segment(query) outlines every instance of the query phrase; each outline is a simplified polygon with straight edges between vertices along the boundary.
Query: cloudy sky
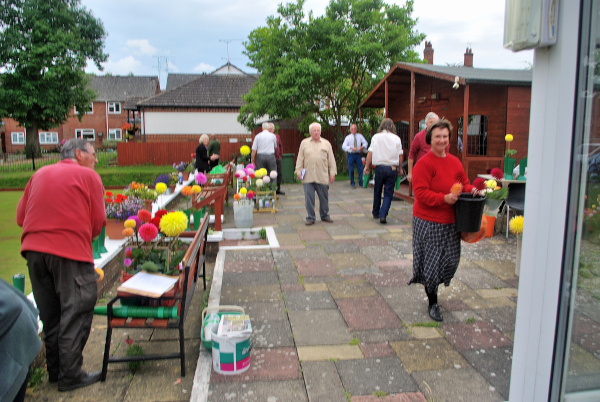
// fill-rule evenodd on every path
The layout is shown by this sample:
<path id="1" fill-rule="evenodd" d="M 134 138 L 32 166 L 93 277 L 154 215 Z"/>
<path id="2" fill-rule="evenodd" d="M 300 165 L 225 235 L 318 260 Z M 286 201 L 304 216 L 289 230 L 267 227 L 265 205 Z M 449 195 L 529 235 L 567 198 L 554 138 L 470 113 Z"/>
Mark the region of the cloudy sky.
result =
<path id="1" fill-rule="evenodd" d="M 126 75 L 131 72 L 136 75 L 157 75 L 160 61 L 162 88 L 166 83 L 166 66 L 171 73 L 194 73 L 209 72 L 227 62 L 227 41 L 229 41 L 229 56 L 231 63 L 249 72 L 248 59 L 242 54 L 244 41 L 252 30 L 265 24 L 266 18 L 277 13 L 277 1 L 261 0 L 228 0 L 222 1 L 202 0 L 82 0 L 82 4 L 102 20 L 108 34 L 105 50 L 109 55 L 109 60 L 104 66 L 104 71 L 117 75 Z M 533 60 L 533 51 L 525 51 L 516 53 L 503 49 L 504 12 L 505 0 L 462 0 L 458 1 L 436 0 L 415 0 L 413 17 L 418 18 L 417 30 L 426 34 L 434 49 L 434 64 L 462 63 L 466 47 L 471 45 L 474 55 L 474 66 L 484 68 L 526 68 Z M 323 14 L 329 0 L 306 0 L 304 11 L 312 10 L 317 15 Z M 87 71 L 98 73 L 94 65 L 88 67 Z M 404 4 L 404 0 L 394 0 L 389 3 Z M 416 50 L 422 55 L 423 43 Z"/>

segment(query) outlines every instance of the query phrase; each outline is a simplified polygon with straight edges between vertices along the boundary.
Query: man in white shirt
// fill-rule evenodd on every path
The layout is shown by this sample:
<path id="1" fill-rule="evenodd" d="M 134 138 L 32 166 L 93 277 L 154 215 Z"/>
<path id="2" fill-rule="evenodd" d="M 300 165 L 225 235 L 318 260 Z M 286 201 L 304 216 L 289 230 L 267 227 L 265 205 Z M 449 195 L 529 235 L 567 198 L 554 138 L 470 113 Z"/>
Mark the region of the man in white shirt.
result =
<path id="1" fill-rule="evenodd" d="M 398 171 L 401 167 L 403 162 L 403 152 L 400 139 L 396 134 L 396 129 L 392 120 L 388 118 L 384 118 L 379 128 L 379 132 L 373 136 L 366 161 L 364 173 L 366 174 L 372 163 L 375 167 L 375 177 L 374 196 L 372 214 L 375 219 L 379 218 L 382 224 L 388 223 L 386 218 L 388 214 L 393 196 L 395 185 L 398 175 Z M 384 193 L 383 204 L 381 201 L 382 188 L 384 188 Z"/>
<path id="2" fill-rule="evenodd" d="M 357 132 L 357 126 L 353 123 L 350 127 L 350 134 L 347 135 L 341 148 L 347 153 L 347 157 L 350 179 L 351 188 L 356 188 L 354 177 L 354 167 L 357 166 L 359 186 L 363 187 L 363 173 L 362 154 L 362 150 L 369 145 L 363 135 Z"/>
<path id="3" fill-rule="evenodd" d="M 273 123 L 266 122 L 262 124 L 263 131 L 256 135 L 253 142 L 252 147 L 251 159 L 256 168 L 257 169 L 266 168 L 269 173 L 272 171 L 277 171 L 277 165 L 275 155 L 275 150 L 277 147 L 276 135 L 269 131 L 272 125 L 274 129 Z"/>

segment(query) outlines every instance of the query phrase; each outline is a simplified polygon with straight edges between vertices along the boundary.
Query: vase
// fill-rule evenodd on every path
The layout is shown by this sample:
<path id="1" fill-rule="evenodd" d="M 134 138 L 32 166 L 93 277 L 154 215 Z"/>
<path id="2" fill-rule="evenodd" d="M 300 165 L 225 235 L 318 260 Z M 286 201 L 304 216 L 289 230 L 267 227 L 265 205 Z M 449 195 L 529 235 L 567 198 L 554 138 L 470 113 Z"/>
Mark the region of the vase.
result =
<path id="1" fill-rule="evenodd" d="M 145 208 L 147 210 L 150 212 L 152 212 L 152 205 L 154 201 L 155 200 L 144 200 Z"/>
<path id="2" fill-rule="evenodd" d="M 186 214 L 188 223 L 187 224 L 187 228 L 184 230 L 189 231 L 190 231 L 190 222 L 191 210 L 184 210 L 182 211 Z"/>
<path id="3" fill-rule="evenodd" d="M 107 219 L 107 223 L 105 229 L 106 237 L 112 240 L 121 240 L 125 238 L 123 234 L 124 226 L 124 222 L 120 220 L 112 219 Z"/>
<path id="4" fill-rule="evenodd" d="M 526 176 L 525 175 L 527 167 L 528 161 L 528 157 L 523 157 L 525 158 L 521 158 L 519 162 L 519 175 L 518 180 L 520 181 L 524 181 L 526 180 Z"/>
<path id="5" fill-rule="evenodd" d="M 496 218 L 499 211 L 500 206 L 504 200 L 502 199 L 494 199 L 486 198 L 484 210 L 484 214 L 492 217 Z"/>
<path id="6" fill-rule="evenodd" d="M 183 181 L 187 181 L 189 179 L 190 173 L 191 172 L 182 172 L 183 177 Z"/>
<path id="7" fill-rule="evenodd" d="M 496 218 L 495 216 L 491 216 L 484 213 L 483 217 L 487 222 L 486 232 L 485 237 L 492 238 L 494 234 L 494 230 Z"/>
<path id="8" fill-rule="evenodd" d="M 199 226 L 203 219 L 206 212 L 206 207 L 204 207 L 199 210 L 192 210 L 192 212 L 194 223 L 194 231 L 197 231 L 199 228 Z"/>
<path id="9" fill-rule="evenodd" d="M 506 157 L 504 159 L 504 178 L 507 180 L 514 180 L 513 173 L 514 168 L 516 163 L 516 158 Z"/>

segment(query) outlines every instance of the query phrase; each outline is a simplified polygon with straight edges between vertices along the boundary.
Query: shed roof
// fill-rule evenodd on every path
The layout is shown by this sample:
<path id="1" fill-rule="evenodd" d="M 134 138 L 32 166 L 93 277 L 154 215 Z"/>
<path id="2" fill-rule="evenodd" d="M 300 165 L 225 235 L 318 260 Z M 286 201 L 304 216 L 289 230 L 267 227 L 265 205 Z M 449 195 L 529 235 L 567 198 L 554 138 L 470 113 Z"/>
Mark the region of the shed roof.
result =
<path id="1" fill-rule="evenodd" d="M 241 107 L 244 103 L 242 97 L 248 93 L 251 87 L 257 81 L 257 75 L 253 74 L 246 75 L 200 75 L 194 80 L 180 86 L 174 89 L 144 100 L 138 103 L 138 106 L 188 107 Z"/>
<path id="2" fill-rule="evenodd" d="M 131 98 L 139 98 L 144 99 L 155 95 L 159 89 L 158 77 L 146 76 L 92 76 L 90 86 L 96 91 L 97 95 L 95 101 L 125 101 Z"/>

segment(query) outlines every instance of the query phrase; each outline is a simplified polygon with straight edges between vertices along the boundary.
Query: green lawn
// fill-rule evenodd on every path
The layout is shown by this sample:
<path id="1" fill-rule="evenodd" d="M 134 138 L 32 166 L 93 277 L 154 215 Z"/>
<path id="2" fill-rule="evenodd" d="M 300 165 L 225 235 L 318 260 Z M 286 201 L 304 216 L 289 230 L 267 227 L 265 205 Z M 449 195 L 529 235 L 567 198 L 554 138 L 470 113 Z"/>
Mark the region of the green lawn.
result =
<path id="1" fill-rule="evenodd" d="M 16 223 L 16 209 L 23 192 L 19 191 L 13 191 L 9 192 L 0 192 L 0 254 L 3 258 L 0 258 L 0 277 L 11 284 L 13 275 L 20 272 L 24 273 L 26 277 L 26 294 L 31 293 L 31 288 L 26 261 L 20 254 L 20 248 L 21 244 L 20 239 L 22 230 Z"/>

